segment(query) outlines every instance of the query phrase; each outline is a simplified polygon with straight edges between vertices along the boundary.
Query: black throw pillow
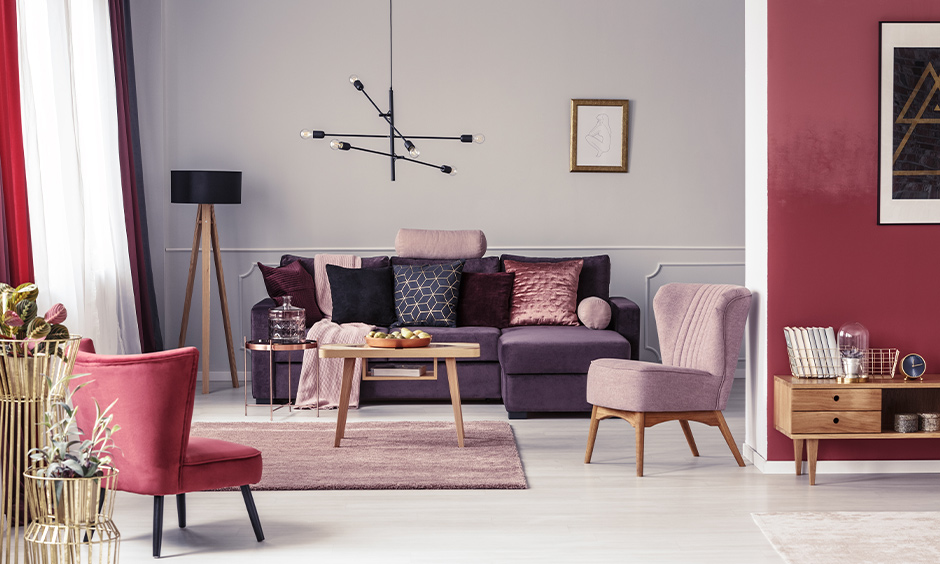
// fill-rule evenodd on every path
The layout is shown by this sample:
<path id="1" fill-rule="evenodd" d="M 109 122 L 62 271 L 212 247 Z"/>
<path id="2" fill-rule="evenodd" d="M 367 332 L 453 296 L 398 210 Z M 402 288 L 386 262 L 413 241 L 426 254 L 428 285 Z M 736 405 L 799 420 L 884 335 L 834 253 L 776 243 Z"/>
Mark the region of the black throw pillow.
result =
<path id="1" fill-rule="evenodd" d="M 394 298 L 394 279 L 391 267 L 377 268 L 347 268 L 327 264 L 326 269 L 330 285 L 333 306 L 332 321 L 339 323 L 361 322 L 386 328 L 397 320 Z"/>

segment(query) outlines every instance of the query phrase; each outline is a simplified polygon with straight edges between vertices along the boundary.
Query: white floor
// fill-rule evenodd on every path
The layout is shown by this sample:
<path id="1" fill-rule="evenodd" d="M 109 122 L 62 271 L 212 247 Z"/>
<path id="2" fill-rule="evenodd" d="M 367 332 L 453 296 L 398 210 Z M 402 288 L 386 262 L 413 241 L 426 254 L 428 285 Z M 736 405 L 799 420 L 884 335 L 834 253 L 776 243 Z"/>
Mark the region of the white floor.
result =
<path id="1" fill-rule="evenodd" d="M 626 562 L 739 563 L 782 562 L 751 519 L 750 512 L 854 510 L 935 510 L 937 476 L 927 474 L 883 475 L 823 475 L 818 486 L 809 488 L 806 476 L 762 474 L 753 467 L 738 468 L 717 429 L 693 424 L 701 458 L 692 458 L 677 422 L 647 429 L 645 477 L 635 478 L 633 432 L 627 423 L 615 419 L 601 422 L 592 465 L 582 464 L 589 420 L 577 417 L 539 418 L 512 421 L 530 489 L 509 491 L 353 491 L 255 492 L 255 498 L 267 540 L 256 543 L 240 494 L 232 491 L 188 494 L 188 528 L 177 528 L 174 500 L 167 498 L 162 557 L 181 562 L 267 563 L 292 560 L 379 563 L 485 563 Z M 151 559 L 152 498 L 120 493 L 114 517 L 122 534 L 121 561 L 142 563 Z M 243 392 L 218 381 L 209 395 L 197 395 L 194 419 L 208 421 L 268 420 L 268 410 L 254 407 L 245 418 Z M 350 420 L 452 420 L 451 406 L 444 404 L 366 406 L 350 413 Z M 743 440 L 744 381 L 737 381 L 726 417 L 739 444 Z M 466 404 L 463 411 L 467 420 L 507 420 L 503 405 Z M 275 411 L 275 421 L 314 419 L 315 413 Z M 335 413 L 320 411 L 320 420 L 335 421 Z"/>

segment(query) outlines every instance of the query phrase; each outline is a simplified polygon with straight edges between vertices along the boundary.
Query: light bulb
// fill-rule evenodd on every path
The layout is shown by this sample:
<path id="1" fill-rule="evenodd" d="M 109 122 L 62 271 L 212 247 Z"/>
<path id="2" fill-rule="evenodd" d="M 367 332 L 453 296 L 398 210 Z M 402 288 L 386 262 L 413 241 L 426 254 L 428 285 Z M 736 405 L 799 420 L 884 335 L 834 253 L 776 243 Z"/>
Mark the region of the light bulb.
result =
<path id="1" fill-rule="evenodd" d="M 409 153 L 412 158 L 417 158 L 420 154 L 420 152 L 412 142 L 408 140 L 405 140 L 405 147 Z"/>
<path id="2" fill-rule="evenodd" d="M 441 165 L 440 170 L 444 173 L 453 176 L 457 174 L 457 170 L 453 167 L 448 165 Z"/>
<path id="3" fill-rule="evenodd" d="M 483 144 L 485 140 L 485 136 L 481 133 L 477 133 L 479 134 L 474 134 L 473 138 L 473 142 L 479 144 Z"/>
<path id="4" fill-rule="evenodd" d="M 338 150 L 342 148 L 343 143 L 337 139 L 333 139 L 330 143 L 330 147 L 334 150 Z"/>
<path id="5" fill-rule="evenodd" d="M 300 132 L 300 137 L 304 139 L 308 139 L 312 138 L 313 134 L 314 133 L 310 130 L 305 129 Z"/>
<path id="6" fill-rule="evenodd" d="M 359 80 L 359 77 L 356 75 L 354 74 L 349 76 L 349 81 L 351 84 L 355 84 L 355 82 Z"/>

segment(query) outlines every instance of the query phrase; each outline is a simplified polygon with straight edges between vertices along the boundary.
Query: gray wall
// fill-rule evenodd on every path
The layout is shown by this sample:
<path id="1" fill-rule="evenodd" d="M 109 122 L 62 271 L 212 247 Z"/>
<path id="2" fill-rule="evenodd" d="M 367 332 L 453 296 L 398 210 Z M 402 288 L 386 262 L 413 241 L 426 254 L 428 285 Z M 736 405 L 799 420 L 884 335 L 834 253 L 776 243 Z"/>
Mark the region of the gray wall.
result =
<path id="1" fill-rule="evenodd" d="M 744 0 L 478 0 L 471 2 L 400 0 L 394 5 L 396 122 L 405 134 L 442 135 L 484 132 L 485 145 L 430 140 L 419 144 L 424 159 L 457 167 L 460 174 L 451 178 L 429 168 L 401 163 L 396 183 L 390 181 L 387 158 L 330 151 L 327 140 L 301 140 L 299 129 L 383 133 L 382 120 L 346 79 L 355 72 L 384 110 L 388 84 L 388 4 L 383 0 L 335 2 L 308 0 L 136 0 L 132 5 L 146 190 L 161 319 L 168 346 L 177 343 L 196 206 L 169 204 L 169 170 L 191 168 L 243 170 L 243 204 L 217 207 L 224 268 L 236 340 L 246 333 L 250 306 L 266 294 L 254 262 L 276 263 L 281 254 L 339 251 L 367 254 L 391 253 L 398 227 L 484 230 L 493 254 L 504 252 L 550 255 L 610 254 L 613 262 L 612 294 L 628 296 L 644 306 L 661 283 L 678 280 L 744 282 Z M 628 174 L 568 172 L 571 98 L 623 98 L 631 100 Z M 213 289 L 212 370 L 225 377 L 226 364 L 217 291 Z M 188 344 L 199 345 L 199 315 L 191 315 Z M 642 357 L 655 359 L 655 329 Z M 376 140 L 371 146 L 384 151 L 388 145 Z M 196 295 L 193 314 L 202 307 Z"/>

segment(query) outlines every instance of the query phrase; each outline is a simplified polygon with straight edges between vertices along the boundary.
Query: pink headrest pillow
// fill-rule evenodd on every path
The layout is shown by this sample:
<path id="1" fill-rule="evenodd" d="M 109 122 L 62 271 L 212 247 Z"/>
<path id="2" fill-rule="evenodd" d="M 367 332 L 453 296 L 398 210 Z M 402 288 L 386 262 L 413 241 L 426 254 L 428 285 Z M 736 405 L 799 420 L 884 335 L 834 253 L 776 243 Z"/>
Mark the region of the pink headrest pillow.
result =
<path id="1" fill-rule="evenodd" d="M 485 236 L 481 230 L 430 230 L 401 228 L 397 234 L 395 243 L 396 255 L 405 258 L 436 259 L 453 259 L 482 258 L 486 251 L 487 245 Z"/>

